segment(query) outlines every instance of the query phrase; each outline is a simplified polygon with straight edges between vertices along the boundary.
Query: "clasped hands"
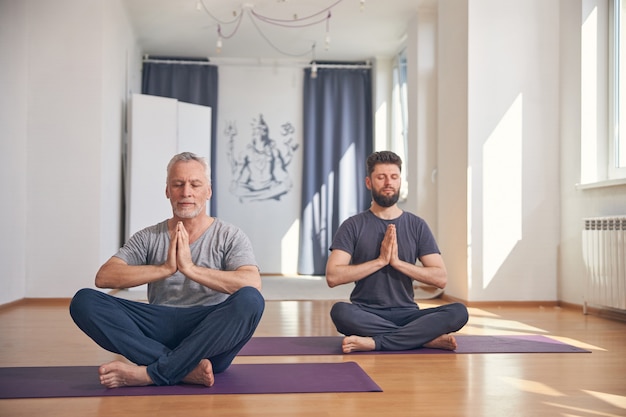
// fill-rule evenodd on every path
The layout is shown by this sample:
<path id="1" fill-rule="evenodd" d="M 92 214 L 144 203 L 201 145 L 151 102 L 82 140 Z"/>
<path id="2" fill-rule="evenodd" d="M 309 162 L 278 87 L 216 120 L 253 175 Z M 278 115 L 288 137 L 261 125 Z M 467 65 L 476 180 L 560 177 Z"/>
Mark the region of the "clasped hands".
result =
<path id="1" fill-rule="evenodd" d="M 164 265 L 173 275 L 177 270 L 186 275 L 188 275 L 185 272 L 194 267 L 189 242 L 189 235 L 182 222 L 180 220 L 176 225 L 174 230 L 171 235 L 170 240 L 170 245 L 168 251 L 168 255 Z"/>
<path id="2" fill-rule="evenodd" d="M 385 235 L 381 244 L 379 259 L 381 259 L 385 264 L 394 267 L 394 268 L 401 262 L 398 255 L 398 247 L 396 229 L 394 224 L 389 224 L 386 229 Z"/>

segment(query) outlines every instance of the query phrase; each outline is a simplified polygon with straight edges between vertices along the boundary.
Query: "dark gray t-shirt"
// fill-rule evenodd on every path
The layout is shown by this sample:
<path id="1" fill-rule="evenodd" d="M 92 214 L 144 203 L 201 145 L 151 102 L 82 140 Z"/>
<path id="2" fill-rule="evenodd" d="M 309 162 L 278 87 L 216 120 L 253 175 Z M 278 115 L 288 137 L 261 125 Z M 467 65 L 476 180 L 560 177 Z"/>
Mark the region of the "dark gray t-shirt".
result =
<path id="1" fill-rule="evenodd" d="M 388 225 L 395 224 L 397 236 L 399 257 L 403 262 L 416 263 L 422 256 L 440 252 L 431 230 L 423 219 L 411 213 L 403 212 L 397 219 L 385 220 L 377 217 L 371 211 L 367 210 L 345 220 L 337 231 L 330 249 L 340 249 L 352 255 L 351 264 L 360 264 L 377 258 L 380 254 L 380 247 Z M 376 308 L 386 308 L 415 306 L 413 284 L 412 279 L 388 265 L 374 273 L 356 282 L 350 297 L 351 303 Z"/>
<path id="2" fill-rule="evenodd" d="M 219 270 L 231 271 L 246 265 L 257 266 L 250 240 L 240 229 L 233 225 L 216 218 L 210 227 L 195 241 L 190 245 L 192 260 L 198 266 Z M 187 278 L 178 271 L 171 276 L 165 279 L 148 284 L 148 299 L 151 304 L 177 306 L 214 305 L 224 301 L 229 295 L 208 288 Z M 165 263 L 170 242 L 167 220 L 139 231 L 133 235 L 115 255 L 130 265 L 159 265 Z"/>

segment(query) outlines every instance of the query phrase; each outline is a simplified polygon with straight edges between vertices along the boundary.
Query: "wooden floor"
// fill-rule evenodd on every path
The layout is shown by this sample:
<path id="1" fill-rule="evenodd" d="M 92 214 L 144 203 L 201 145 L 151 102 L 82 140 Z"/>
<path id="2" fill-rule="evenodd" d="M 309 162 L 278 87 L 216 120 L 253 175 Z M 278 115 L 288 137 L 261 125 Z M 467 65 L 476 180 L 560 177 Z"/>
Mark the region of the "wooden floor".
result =
<path id="1" fill-rule="evenodd" d="M 529 307 L 495 306 L 491 308 L 470 308 L 470 321 L 461 334 L 544 334 L 574 345 L 590 349 L 593 353 L 413 355 L 360 355 L 293 357 L 237 357 L 235 363 L 304 362 L 356 361 L 384 391 L 380 393 L 340 393 L 318 394 L 172 396 L 0 400 L 0 417 L 36 416 L 106 416 L 163 417 L 186 416 L 360 416 L 425 416 L 432 417 L 481 416 L 563 416 L 596 417 L 626 416 L 626 323 L 582 314 L 580 309 L 535 306 Z M 97 365 L 118 357 L 101 349 L 79 331 L 68 316 L 67 301 L 26 300 L 0 309 L 0 366 L 30 366 Z M 269 301 L 256 336 L 324 336 L 337 335 L 328 316 L 332 301 Z"/>

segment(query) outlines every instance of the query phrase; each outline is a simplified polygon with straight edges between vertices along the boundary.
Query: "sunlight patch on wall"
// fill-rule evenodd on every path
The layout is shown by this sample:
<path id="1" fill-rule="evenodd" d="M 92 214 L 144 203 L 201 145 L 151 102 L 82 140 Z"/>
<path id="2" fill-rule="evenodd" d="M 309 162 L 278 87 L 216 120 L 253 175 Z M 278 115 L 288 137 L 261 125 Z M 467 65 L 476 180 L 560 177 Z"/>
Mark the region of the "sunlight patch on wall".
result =
<path id="1" fill-rule="evenodd" d="M 344 152 L 339 163 L 339 190 L 345 190 L 337 195 L 338 203 L 338 211 L 336 214 L 340 224 L 349 217 L 357 213 L 358 207 L 358 203 L 356 200 L 356 192 L 344 192 L 347 190 L 354 190 L 354 183 L 363 184 L 366 178 L 356 178 L 355 173 L 357 170 L 356 163 L 361 163 L 365 164 L 365 161 L 356 161 L 356 146 L 352 142 Z M 334 236 L 331 236 L 331 241 Z"/>
<path id="2" fill-rule="evenodd" d="M 581 37 L 581 57 L 594 57 L 594 59 L 581 59 L 581 66 L 581 183 L 589 183 L 598 180 L 598 118 L 597 114 L 598 98 L 597 46 L 598 42 L 597 35 L 597 7 L 589 13 L 582 26 Z"/>
<path id="3" fill-rule="evenodd" d="M 296 219 L 291 225 L 281 239 L 281 273 L 295 273 L 297 270 L 298 250 L 299 234 L 299 227 L 300 229 L 299 219 Z"/>
<path id="4" fill-rule="evenodd" d="M 382 102 L 378 107 L 375 112 L 375 137 L 374 135 L 375 144 L 374 149 L 381 150 L 388 149 L 389 146 L 388 141 L 388 113 L 387 102 Z"/>
<path id="5" fill-rule="evenodd" d="M 472 175 L 472 168 L 470 165 L 467 170 L 467 239 L 467 269 L 468 289 L 471 290 L 472 289 L 473 277 L 472 270 L 473 272 L 473 265 L 472 261 L 473 257 L 472 250 L 472 219 L 473 221 L 472 212 L 472 194 L 473 196 L 472 183 L 473 180 Z"/>
<path id="6" fill-rule="evenodd" d="M 503 117 L 483 146 L 483 265 L 483 288 L 487 287 L 512 250 L 521 238 L 522 224 L 522 127 L 523 105 L 522 94 L 520 93 Z"/>

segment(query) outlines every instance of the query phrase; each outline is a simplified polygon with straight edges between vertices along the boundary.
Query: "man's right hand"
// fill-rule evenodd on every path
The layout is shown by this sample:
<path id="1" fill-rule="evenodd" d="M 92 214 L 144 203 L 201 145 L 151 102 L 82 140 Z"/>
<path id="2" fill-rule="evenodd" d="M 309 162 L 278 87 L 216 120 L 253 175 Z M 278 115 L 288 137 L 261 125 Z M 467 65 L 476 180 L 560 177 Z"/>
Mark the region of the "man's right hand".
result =
<path id="1" fill-rule="evenodd" d="M 168 250 L 167 258 L 162 266 L 166 269 L 170 276 L 171 275 L 178 271 L 177 262 L 177 254 L 178 232 L 178 226 L 175 226 L 174 230 L 170 235 L 170 244 Z"/>
<path id="2" fill-rule="evenodd" d="M 395 225 L 391 224 L 387 228 L 385 235 L 381 244 L 379 259 L 386 265 L 390 264 L 395 254 L 397 258 L 397 242 Z"/>

